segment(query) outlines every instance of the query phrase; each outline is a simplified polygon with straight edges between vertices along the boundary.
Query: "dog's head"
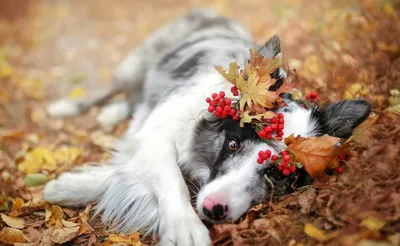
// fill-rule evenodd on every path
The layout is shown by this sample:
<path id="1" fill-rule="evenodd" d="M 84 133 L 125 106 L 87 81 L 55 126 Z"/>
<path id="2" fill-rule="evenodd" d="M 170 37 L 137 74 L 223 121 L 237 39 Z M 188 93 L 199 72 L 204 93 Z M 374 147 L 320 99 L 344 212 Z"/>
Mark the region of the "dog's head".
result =
<path id="1" fill-rule="evenodd" d="M 203 217 L 212 221 L 218 221 L 224 219 L 237 219 L 242 215 L 253 205 L 269 197 L 272 188 L 265 177 L 265 173 L 275 185 L 274 194 L 284 194 L 291 190 L 291 185 L 297 175 L 299 184 L 312 180 L 305 171 L 301 169 L 287 177 L 282 174 L 271 161 L 267 161 L 260 165 L 257 161 L 259 151 L 270 150 L 273 155 L 281 151 L 279 142 L 274 143 L 270 146 L 261 140 L 251 126 L 240 127 L 238 122 L 228 118 L 224 119 L 217 118 L 208 113 L 197 125 L 191 152 L 193 156 L 191 157 L 192 165 L 206 167 L 199 175 L 193 174 L 194 178 L 201 179 L 203 184 L 197 196 L 197 209 Z M 356 100 L 342 101 L 338 103 L 330 104 L 323 108 L 306 109 L 298 102 L 292 101 L 290 96 L 285 98 L 287 106 L 279 109 L 280 113 L 284 114 L 285 120 L 285 137 L 291 135 L 307 137 L 327 134 L 343 138 L 349 137 L 352 133 L 353 129 L 366 119 L 370 112 L 370 106 L 366 101 Z M 279 45 L 274 40 L 268 42 L 262 51 L 274 54 Z"/>

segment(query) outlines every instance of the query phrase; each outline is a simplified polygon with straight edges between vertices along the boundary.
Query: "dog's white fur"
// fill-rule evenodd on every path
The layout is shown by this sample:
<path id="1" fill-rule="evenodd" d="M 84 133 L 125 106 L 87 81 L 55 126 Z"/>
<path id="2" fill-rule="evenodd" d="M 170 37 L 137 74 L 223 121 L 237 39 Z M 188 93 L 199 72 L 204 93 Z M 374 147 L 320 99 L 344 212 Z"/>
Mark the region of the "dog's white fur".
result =
<path id="1" fill-rule="evenodd" d="M 222 78 L 214 69 L 214 65 L 226 66 L 234 60 L 242 67 L 249 55 L 249 48 L 253 47 L 250 35 L 235 22 L 221 18 L 209 10 L 194 10 L 189 14 L 162 28 L 153 34 L 130 54 L 114 72 L 114 82 L 112 86 L 95 93 L 87 98 L 76 101 L 63 99 L 49 105 L 48 111 L 51 116 L 71 116 L 79 113 L 93 105 L 101 103 L 119 92 L 129 92 L 128 100 L 107 106 L 103 109 L 98 117 L 99 123 L 106 126 L 115 125 L 133 110 L 133 116 L 125 137 L 114 146 L 116 151 L 107 165 L 93 166 L 84 166 L 63 174 L 46 185 L 44 195 L 46 201 L 68 206 L 82 206 L 92 202 L 97 202 L 97 211 L 102 213 L 102 220 L 113 230 L 126 233 L 137 231 L 144 233 L 159 233 L 162 245 L 211 245 L 208 231 L 194 211 L 185 179 L 201 188 L 197 198 L 197 209 L 201 216 L 205 217 L 202 211 L 202 205 L 206 196 L 217 197 L 229 205 L 228 218 L 237 219 L 250 207 L 254 198 L 248 190 L 255 175 L 269 164 L 259 165 L 256 162 L 258 151 L 269 149 L 275 154 L 278 150 L 264 143 L 243 141 L 243 155 L 229 157 L 219 168 L 229 170 L 226 174 L 217 176 L 210 181 L 211 169 L 206 165 L 193 158 L 192 146 L 195 142 L 195 128 L 200 120 L 211 116 L 206 110 L 205 98 L 215 92 L 224 91 L 229 94 L 231 85 Z M 315 129 L 316 122 L 312 122 L 311 112 L 289 103 L 290 111 L 281 111 L 285 116 L 285 136 L 292 134 L 306 136 L 312 134 Z M 173 79 L 173 71 L 181 66 L 185 58 L 195 56 L 199 50 L 212 53 L 207 59 L 209 66 L 199 66 L 197 71 L 193 76 L 182 75 L 183 78 Z M 168 69 L 163 71 L 160 60 L 177 47 L 192 43 L 193 48 L 185 50 L 185 54 L 180 54 L 178 49 L 174 55 L 183 58 L 170 61 Z M 210 139 L 210 149 L 222 149 L 224 138 L 221 133 L 216 139 Z M 178 80 L 185 81 L 165 95 L 165 91 Z M 272 47 L 268 46 L 264 51 L 268 57 L 274 56 Z M 222 39 L 214 38 L 208 42 L 207 37 L 213 37 L 223 35 Z M 155 98 L 161 100 L 155 104 L 150 102 Z M 238 37 L 242 38 L 240 42 L 233 40 Z M 280 70 L 281 76 L 285 76 L 284 70 Z M 213 22 L 222 24 L 213 26 Z M 205 38 L 200 43 L 198 38 Z"/>

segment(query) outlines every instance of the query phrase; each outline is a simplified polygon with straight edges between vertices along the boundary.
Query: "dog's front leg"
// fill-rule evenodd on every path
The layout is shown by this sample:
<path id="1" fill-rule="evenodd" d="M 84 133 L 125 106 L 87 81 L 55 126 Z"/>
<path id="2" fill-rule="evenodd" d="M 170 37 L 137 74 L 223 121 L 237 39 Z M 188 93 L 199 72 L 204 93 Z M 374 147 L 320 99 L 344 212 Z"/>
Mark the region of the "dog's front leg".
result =
<path id="1" fill-rule="evenodd" d="M 158 201 L 160 221 L 158 230 L 160 235 L 161 245 L 210 245 L 209 233 L 207 229 L 203 224 L 191 206 L 189 192 L 181 172 L 177 164 L 176 151 L 173 144 L 157 139 L 157 146 L 162 147 L 157 150 L 158 154 L 154 154 L 154 148 L 152 155 L 153 168 L 152 174 L 155 177 L 148 177 L 152 180 L 155 193 Z"/>

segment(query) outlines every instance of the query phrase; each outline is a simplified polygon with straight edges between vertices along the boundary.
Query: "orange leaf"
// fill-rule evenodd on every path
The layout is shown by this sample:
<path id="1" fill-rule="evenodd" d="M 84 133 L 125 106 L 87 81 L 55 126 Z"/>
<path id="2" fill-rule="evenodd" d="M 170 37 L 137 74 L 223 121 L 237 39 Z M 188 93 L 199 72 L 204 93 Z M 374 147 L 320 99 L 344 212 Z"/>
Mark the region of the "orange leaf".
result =
<path id="1" fill-rule="evenodd" d="M 338 147 L 337 146 L 341 138 L 333 137 L 328 135 L 324 135 L 320 137 L 309 137 L 311 138 L 298 137 L 294 138 L 292 134 L 285 142 L 288 146 L 288 150 L 294 153 L 296 160 L 294 161 L 300 162 L 311 176 L 315 178 L 319 177 L 329 165 L 332 160 L 338 156 L 342 154 L 347 150 L 349 143 L 343 144 Z"/>
<path id="2" fill-rule="evenodd" d="M 20 198 L 16 198 L 13 204 L 12 211 L 8 213 L 8 215 L 13 217 L 17 217 L 22 214 L 23 214 L 22 208 L 24 204 L 24 200 Z"/>

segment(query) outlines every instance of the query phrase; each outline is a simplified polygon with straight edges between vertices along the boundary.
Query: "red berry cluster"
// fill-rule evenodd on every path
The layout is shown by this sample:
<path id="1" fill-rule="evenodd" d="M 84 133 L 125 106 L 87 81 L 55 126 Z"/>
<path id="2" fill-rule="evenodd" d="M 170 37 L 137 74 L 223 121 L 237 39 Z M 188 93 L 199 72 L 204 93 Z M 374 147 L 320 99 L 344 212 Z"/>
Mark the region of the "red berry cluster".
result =
<path id="1" fill-rule="evenodd" d="M 238 93 L 238 88 L 236 86 L 232 86 L 234 87 L 231 87 L 231 91 L 234 96 L 238 96 L 239 92 Z"/>
<path id="2" fill-rule="evenodd" d="M 343 167 L 341 165 L 347 158 L 347 156 L 345 155 L 341 155 L 343 156 L 339 156 L 338 155 L 337 160 L 339 164 L 340 165 L 336 168 L 336 172 L 339 174 L 343 172 Z"/>
<path id="3" fill-rule="evenodd" d="M 225 118 L 229 116 L 232 116 L 233 120 L 237 120 L 240 118 L 237 116 L 237 112 L 236 110 L 232 108 L 232 99 L 225 97 L 225 92 L 221 91 L 220 90 L 219 94 L 215 93 L 212 94 L 211 99 L 210 97 L 206 98 L 206 101 L 209 105 L 208 110 L 208 112 L 213 113 L 214 113 L 216 117 Z"/>
<path id="4" fill-rule="evenodd" d="M 270 125 L 264 127 L 262 130 L 258 131 L 258 136 L 263 139 L 264 138 L 268 140 L 272 139 L 272 134 L 275 133 L 277 138 L 277 139 L 281 139 L 284 134 L 283 130 L 284 128 L 284 116 L 281 112 L 280 114 L 279 112 L 278 117 L 273 117 L 270 121 Z"/>
<path id="5" fill-rule="evenodd" d="M 271 157 L 271 152 L 270 150 L 266 150 L 264 153 L 264 151 L 260 151 L 258 154 L 258 156 L 259 156 L 257 160 L 258 164 L 262 164 L 263 162 Z"/>
<path id="6" fill-rule="evenodd" d="M 316 102 L 320 100 L 319 96 L 318 96 L 317 92 L 314 91 L 312 92 L 308 95 L 305 97 L 305 99 L 311 102 Z"/>
<path id="7" fill-rule="evenodd" d="M 296 170 L 296 166 L 291 163 L 290 162 L 291 158 L 290 154 L 286 151 L 282 151 L 279 155 L 281 156 L 274 155 L 270 158 L 275 162 L 279 162 L 277 161 L 280 160 L 280 162 L 277 167 L 279 171 L 280 171 L 284 174 L 282 175 L 288 176 L 291 174 L 289 173 L 294 173 Z"/>

